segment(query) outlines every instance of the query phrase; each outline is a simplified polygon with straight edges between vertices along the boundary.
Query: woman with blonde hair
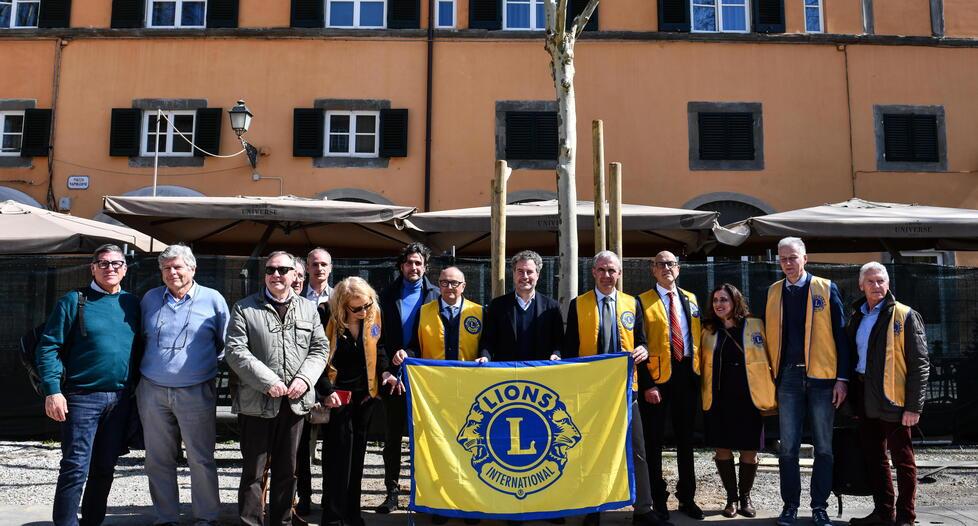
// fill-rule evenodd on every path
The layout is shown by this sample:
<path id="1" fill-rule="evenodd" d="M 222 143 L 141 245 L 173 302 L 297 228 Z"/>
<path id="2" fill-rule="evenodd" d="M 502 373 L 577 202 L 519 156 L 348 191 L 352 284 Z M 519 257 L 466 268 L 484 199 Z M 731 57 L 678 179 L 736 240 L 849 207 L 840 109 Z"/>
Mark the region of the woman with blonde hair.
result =
<path id="1" fill-rule="evenodd" d="M 723 516 L 732 517 L 739 513 L 747 517 L 756 515 L 750 496 L 757 468 L 757 452 L 763 444 L 763 413 L 772 411 L 776 406 L 773 378 L 765 346 L 763 321 L 751 316 L 743 296 L 737 288 L 725 282 L 710 294 L 710 309 L 705 318 L 701 344 L 693 366 L 700 372 L 702 401 L 707 445 L 715 448 L 715 462 L 722 482 L 727 494 L 726 505 L 722 511 Z M 732 450 L 740 450 L 740 467 L 738 479 Z"/>
<path id="2" fill-rule="evenodd" d="M 361 484 L 367 440 L 366 435 L 374 400 L 379 396 L 380 378 L 388 379 L 388 358 L 380 341 L 381 329 L 381 316 L 376 291 L 360 277 L 349 277 L 337 284 L 330 298 L 330 317 L 325 331 L 331 348 L 327 370 L 317 384 L 317 392 L 330 411 L 330 419 L 326 427 L 326 442 L 328 449 L 328 461 L 324 463 L 323 481 L 324 493 L 322 524 L 334 526 L 362 526 L 364 522 L 360 514 Z"/>

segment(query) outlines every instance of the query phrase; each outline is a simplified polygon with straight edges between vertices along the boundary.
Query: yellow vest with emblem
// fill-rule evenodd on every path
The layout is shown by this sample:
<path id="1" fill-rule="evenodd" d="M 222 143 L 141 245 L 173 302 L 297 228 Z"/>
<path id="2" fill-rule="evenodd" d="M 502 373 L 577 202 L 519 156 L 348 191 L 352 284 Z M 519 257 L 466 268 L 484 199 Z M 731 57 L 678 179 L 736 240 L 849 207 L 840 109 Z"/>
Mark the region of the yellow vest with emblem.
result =
<path id="1" fill-rule="evenodd" d="M 906 319 L 911 309 L 906 305 L 896 302 L 893 309 L 887 333 L 886 346 L 886 354 L 884 364 L 883 386 L 886 399 L 896 406 L 901 407 L 905 406 L 906 379 L 907 367 L 906 363 L 904 330 L 906 325 Z"/>
<path id="2" fill-rule="evenodd" d="M 428 359 L 445 360 L 445 327 L 440 312 L 440 300 L 436 299 L 424 305 L 420 310 L 419 319 L 418 335 L 421 354 L 421 358 Z M 467 301 L 463 299 L 462 307 L 459 313 L 459 326 L 458 359 L 462 361 L 473 361 L 478 358 L 479 346 L 479 341 L 483 325 L 483 306 L 475 302 Z"/>
<path id="3" fill-rule="evenodd" d="M 653 381 L 658 384 L 667 382 L 671 377 L 671 361 L 672 355 L 671 348 L 669 315 L 666 309 L 666 305 L 658 293 L 657 288 L 653 288 L 640 295 L 639 299 L 643 307 L 643 313 L 645 322 L 644 329 L 648 338 L 649 356 L 647 366 Z M 700 344 L 701 332 L 701 321 L 696 297 L 691 293 L 677 287 L 678 291 L 686 297 L 690 306 L 689 331 L 693 346 L 692 355 L 695 359 Z M 693 369 L 696 374 L 700 373 L 694 358 Z"/>
<path id="4" fill-rule="evenodd" d="M 745 366 L 749 389 L 753 404 L 758 410 L 767 412 L 776 408 L 775 386 L 772 373 L 764 343 L 764 324 L 759 318 L 748 318 L 744 320 L 745 325 L 743 333 L 742 349 L 745 356 Z M 714 353 L 718 337 L 716 333 L 705 330 L 702 336 L 702 343 L 697 360 L 701 365 L 701 390 L 703 410 L 707 411 L 712 407 L 713 388 L 713 375 Z"/>
<path id="5" fill-rule="evenodd" d="M 576 302 L 577 326 L 579 341 L 579 356 L 592 356 L 597 354 L 600 327 L 598 311 L 597 299 L 594 289 L 577 297 Z M 615 302 L 616 312 L 616 321 L 621 348 L 625 351 L 634 351 L 634 329 L 637 303 L 634 297 L 619 291 Z M 638 389 L 637 371 L 633 377 L 633 391 Z"/>
<path id="6" fill-rule="evenodd" d="M 381 327 L 379 315 L 376 320 L 368 323 L 365 319 L 362 329 L 364 349 L 368 389 L 371 397 L 379 397 L 379 380 L 376 373 L 377 353 L 377 343 L 380 339 Z M 337 331 L 332 318 L 326 328 L 326 335 L 330 342 L 330 352 L 327 367 L 327 372 L 330 382 L 335 384 L 337 370 L 332 364 L 337 346 Z"/>
<path id="7" fill-rule="evenodd" d="M 818 379 L 837 379 L 837 353 L 833 334 L 830 303 L 831 281 L 811 275 L 806 306 L 804 356 L 807 377 Z M 782 319 L 783 311 L 782 296 L 785 280 L 781 279 L 769 288 L 766 309 L 766 332 L 770 362 L 776 378 L 779 373 L 782 344 Z"/>

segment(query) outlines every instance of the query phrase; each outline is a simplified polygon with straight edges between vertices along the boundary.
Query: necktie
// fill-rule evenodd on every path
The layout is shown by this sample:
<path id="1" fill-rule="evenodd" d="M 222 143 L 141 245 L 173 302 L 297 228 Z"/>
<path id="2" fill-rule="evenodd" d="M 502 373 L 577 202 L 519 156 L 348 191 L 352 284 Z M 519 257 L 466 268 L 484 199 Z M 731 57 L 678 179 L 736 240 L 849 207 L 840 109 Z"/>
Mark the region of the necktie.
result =
<path id="1" fill-rule="evenodd" d="M 450 319 L 454 320 L 458 314 L 458 307 L 456 306 L 450 306 Z"/>
<path id="2" fill-rule="evenodd" d="M 678 362 L 683 360 L 684 356 L 684 340 L 682 335 L 682 331 L 679 319 L 679 303 L 673 292 L 668 292 L 670 303 L 670 329 L 673 358 Z"/>
<path id="3" fill-rule="evenodd" d="M 614 352 L 613 346 L 614 338 L 614 328 L 613 326 L 615 317 L 612 310 L 611 299 L 606 296 L 603 301 L 601 320 L 601 352 L 605 354 Z"/>

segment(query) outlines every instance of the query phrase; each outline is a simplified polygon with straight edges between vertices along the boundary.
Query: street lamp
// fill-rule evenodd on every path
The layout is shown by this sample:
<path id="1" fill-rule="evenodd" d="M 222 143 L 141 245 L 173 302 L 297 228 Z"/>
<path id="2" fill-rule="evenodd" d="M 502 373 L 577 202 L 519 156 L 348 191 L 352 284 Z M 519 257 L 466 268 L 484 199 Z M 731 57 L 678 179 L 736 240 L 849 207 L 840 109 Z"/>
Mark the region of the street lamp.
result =
<path id="1" fill-rule="evenodd" d="M 233 129 L 240 141 L 253 169 L 256 169 L 258 152 L 256 148 L 251 145 L 242 137 L 247 132 L 253 115 L 246 105 L 244 100 L 238 100 L 236 105 L 228 111 L 232 129 Z"/>

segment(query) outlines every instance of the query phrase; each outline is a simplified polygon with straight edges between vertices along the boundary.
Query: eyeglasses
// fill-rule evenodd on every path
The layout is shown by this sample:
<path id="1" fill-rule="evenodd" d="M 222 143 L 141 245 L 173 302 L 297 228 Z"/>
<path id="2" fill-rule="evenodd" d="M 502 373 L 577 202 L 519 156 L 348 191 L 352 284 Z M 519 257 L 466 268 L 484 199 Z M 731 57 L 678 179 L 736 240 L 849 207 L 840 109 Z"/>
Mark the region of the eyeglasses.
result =
<path id="1" fill-rule="evenodd" d="M 440 280 L 438 284 L 442 287 L 450 288 L 454 289 L 457 288 L 465 283 L 464 281 L 446 280 Z"/>
<path id="2" fill-rule="evenodd" d="M 281 276 L 283 276 L 294 270 L 294 267 L 288 266 L 281 266 L 277 267 L 273 266 L 265 266 L 265 274 L 270 276 L 277 273 Z"/>
<path id="3" fill-rule="evenodd" d="M 115 270 L 121 269 L 127 263 L 123 260 L 99 260 L 93 263 L 98 268 L 104 270 L 111 268 Z"/>
<path id="4" fill-rule="evenodd" d="M 367 310 L 373 307 L 373 303 L 371 302 L 357 307 L 353 307 L 348 305 L 347 308 L 351 313 L 356 314 Z"/>
<path id="5" fill-rule="evenodd" d="M 679 266 L 679 261 L 665 261 L 663 262 L 654 262 L 654 266 L 658 268 L 662 268 L 669 269 L 675 268 Z"/>

